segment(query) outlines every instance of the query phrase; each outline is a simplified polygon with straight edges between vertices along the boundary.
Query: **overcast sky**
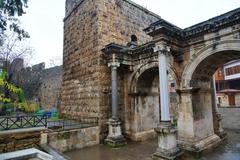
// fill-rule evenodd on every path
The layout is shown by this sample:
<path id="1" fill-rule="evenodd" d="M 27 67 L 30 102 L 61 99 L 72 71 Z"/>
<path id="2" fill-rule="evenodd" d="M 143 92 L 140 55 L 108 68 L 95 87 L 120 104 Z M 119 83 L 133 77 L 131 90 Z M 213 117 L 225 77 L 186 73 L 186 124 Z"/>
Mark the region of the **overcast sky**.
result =
<path id="1" fill-rule="evenodd" d="M 63 42 L 63 23 L 65 4 L 65 0 L 29 0 L 29 6 L 26 12 L 28 13 L 21 18 L 24 29 L 28 31 L 31 37 L 29 40 L 30 44 L 35 50 L 35 54 L 30 64 L 34 64 L 42 62 L 46 62 L 48 68 L 50 65 L 50 61 L 53 60 L 58 64 L 59 64 L 62 58 Z M 195 24 L 213 17 L 229 11 L 236 8 L 240 7 L 240 0 L 132 0 L 135 2 L 143 6 L 159 15 L 164 19 L 182 28 L 184 28 Z"/>

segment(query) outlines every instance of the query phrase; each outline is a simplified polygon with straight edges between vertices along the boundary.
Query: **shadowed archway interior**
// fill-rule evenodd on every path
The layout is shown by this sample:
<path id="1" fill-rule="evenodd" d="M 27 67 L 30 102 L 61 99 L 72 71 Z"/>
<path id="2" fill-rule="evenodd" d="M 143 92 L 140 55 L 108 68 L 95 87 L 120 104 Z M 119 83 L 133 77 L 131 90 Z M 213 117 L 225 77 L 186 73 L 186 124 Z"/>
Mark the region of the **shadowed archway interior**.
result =
<path id="1" fill-rule="evenodd" d="M 209 56 L 200 62 L 194 71 L 192 76 L 191 83 L 191 87 L 204 88 L 209 88 L 210 86 L 209 82 L 211 81 L 213 75 L 216 71 L 218 68 L 231 61 L 238 59 L 240 59 L 240 51 L 229 50 L 227 51 L 218 52 Z"/>
<path id="2" fill-rule="evenodd" d="M 143 131 L 152 129 L 158 125 L 160 116 L 159 115 L 159 74 L 158 69 L 159 68 L 155 67 L 147 70 L 141 74 L 137 81 L 137 93 L 135 99 L 135 107 L 137 107 L 137 110 L 139 114 L 140 121 L 139 127 L 139 131 Z"/>

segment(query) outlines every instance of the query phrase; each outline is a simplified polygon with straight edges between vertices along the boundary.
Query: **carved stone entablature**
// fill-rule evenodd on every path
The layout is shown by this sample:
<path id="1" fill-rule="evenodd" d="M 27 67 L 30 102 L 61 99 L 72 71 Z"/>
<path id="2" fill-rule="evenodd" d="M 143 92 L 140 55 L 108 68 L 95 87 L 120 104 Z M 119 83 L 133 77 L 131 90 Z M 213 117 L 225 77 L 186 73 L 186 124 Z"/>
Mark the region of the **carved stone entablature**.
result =
<path id="1" fill-rule="evenodd" d="M 107 59 L 108 63 L 110 63 L 113 61 L 112 58 L 112 54 L 115 54 L 115 56 L 118 62 L 124 65 L 131 65 L 136 61 L 141 61 L 145 59 L 147 59 L 149 60 L 156 56 L 155 51 L 156 53 L 156 44 L 153 42 L 148 42 L 148 43 L 141 45 L 137 46 L 133 48 L 112 43 L 106 46 L 102 51 L 103 52 L 106 59 Z M 174 58 L 175 62 L 177 62 L 179 63 L 183 61 L 183 52 L 178 51 L 176 50 L 172 50 L 172 47 L 170 52 L 170 49 L 169 52 Z"/>
<path id="2" fill-rule="evenodd" d="M 175 62 L 180 63 L 183 61 L 183 52 L 178 50 L 174 50 L 174 49 L 166 45 L 159 45 L 161 46 L 157 46 L 153 49 L 155 50 L 154 52 L 160 51 L 162 52 L 166 52 L 167 55 L 168 53 L 172 55 L 174 59 Z"/>
<path id="3" fill-rule="evenodd" d="M 149 42 L 147 43 L 142 45 L 136 46 L 137 47 L 131 49 L 131 50 L 128 51 L 128 54 L 137 55 L 145 53 L 153 53 L 154 47 L 155 47 L 155 43 L 153 42 Z"/>
<path id="4" fill-rule="evenodd" d="M 183 39 L 183 40 L 198 36 L 200 36 L 206 33 L 209 33 L 214 32 L 232 25 L 240 23 L 240 7 L 236 9 L 221 15 L 208 20 L 195 25 L 184 29 L 182 29 L 170 23 L 163 19 L 151 24 L 149 27 L 144 30 L 149 35 L 153 36 L 160 33 L 165 34 L 169 36 L 175 37 L 179 39 Z"/>
<path id="5" fill-rule="evenodd" d="M 178 37 L 180 40 L 183 36 L 183 30 L 180 28 L 163 19 L 160 19 L 160 20 L 151 24 L 148 28 L 144 29 L 144 30 L 148 35 L 153 36 L 157 34 L 162 33 L 169 35 L 167 36 Z"/>
<path id="6" fill-rule="evenodd" d="M 104 49 L 102 49 L 102 52 L 106 54 L 115 54 L 124 53 L 128 51 L 128 48 L 124 46 L 113 43 L 108 44 L 107 47 L 106 45 Z"/>

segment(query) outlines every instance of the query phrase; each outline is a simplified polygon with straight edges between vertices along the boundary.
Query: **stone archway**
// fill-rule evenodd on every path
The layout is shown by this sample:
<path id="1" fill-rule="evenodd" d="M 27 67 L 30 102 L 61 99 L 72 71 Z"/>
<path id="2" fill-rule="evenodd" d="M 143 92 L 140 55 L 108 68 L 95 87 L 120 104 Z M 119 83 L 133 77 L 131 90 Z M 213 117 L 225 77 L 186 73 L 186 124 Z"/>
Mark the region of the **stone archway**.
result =
<path id="1" fill-rule="evenodd" d="M 196 53 L 192 55 L 188 63 L 184 68 L 183 74 L 182 75 L 180 88 L 188 88 L 192 87 L 192 83 L 194 71 L 196 73 L 197 66 L 199 71 L 204 62 L 211 62 L 206 58 L 212 58 L 212 62 L 210 67 L 211 71 L 207 73 L 207 76 L 211 75 L 212 76 L 213 74 L 219 66 L 223 65 L 223 64 L 235 59 L 239 59 L 239 54 L 235 52 L 240 52 L 240 40 L 229 40 L 225 41 L 221 41 L 210 45 L 205 47 Z M 205 73 L 202 69 L 202 75 L 205 75 L 206 71 Z M 218 54 L 218 56 L 215 55 Z M 216 58 L 215 60 L 213 59 Z"/>
<path id="2" fill-rule="evenodd" d="M 158 63 L 160 62 L 156 61 L 152 61 L 150 62 L 149 62 L 145 64 L 143 64 L 139 67 L 137 67 L 131 77 L 129 88 L 129 90 L 131 93 L 135 92 L 137 84 L 137 82 L 140 76 L 146 71 L 152 68 L 158 68 L 159 64 Z M 168 67 L 168 72 L 170 77 L 169 78 L 176 80 L 177 78 L 177 77 L 175 73 L 172 66 L 171 66 L 169 62 Z M 179 88 L 179 85 L 177 81 L 176 84 L 176 88 Z"/>
<path id="3" fill-rule="evenodd" d="M 217 69 L 224 64 L 230 61 L 240 58 L 240 40 L 229 40 L 227 41 L 221 41 L 206 47 L 195 54 L 190 57 L 192 57 L 189 61 L 184 70 L 182 77 L 181 89 L 179 91 L 181 97 L 179 113 L 178 126 L 179 135 L 180 143 L 185 149 L 196 151 L 200 151 L 216 144 L 221 139 L 214 133 L 213 113 L 215 108 L 212 97 L 213 97 L 213 89 L 211 85 L 213 75 Z"/>
<path id="4" fill-rule="evenodd" d="M 127 120 L 131 127 L 131 129 L 127 132 L 131 139 L 138 141 L 139 140 L 144 140 L 154 136 L 155 135 L 154 128 L 156 128 L 160 121 L 160 113 L 159 80 L 159 76 L 158 61 L 152 61 L 137 67 L 136 68 L 131 77 L 129 88 L 129 94 L 131 113 L 127 119 Z M 170 107 L 172 119 L 176 119 L 177 115 L 176 116 L 178 105 L 178 98 L 177 94 L 172 91 L 171 96 L 171 107 Z M 174 81 L 174 86 L 171 88 L 176 87 L 176 77 L 173 71 L 169 65 L 168 69 L 169 81 L 169 87 Z"/>

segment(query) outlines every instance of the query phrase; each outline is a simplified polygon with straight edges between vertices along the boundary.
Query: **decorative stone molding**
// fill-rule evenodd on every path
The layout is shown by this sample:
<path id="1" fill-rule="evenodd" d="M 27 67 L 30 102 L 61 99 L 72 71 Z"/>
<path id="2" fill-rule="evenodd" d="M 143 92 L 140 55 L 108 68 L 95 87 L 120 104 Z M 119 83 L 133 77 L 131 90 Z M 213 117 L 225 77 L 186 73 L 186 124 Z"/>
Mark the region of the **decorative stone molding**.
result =
<path id="1" fill-rule="evenodd" d="M 183 29 L 180 28 L 174 25 L 163 19 L 160 19 L 159 21 L 152 23 L 149 27 L 144 30 L 147 34 L 152 35 L 157 34 L 166 33 L 171 36 L 174 36 L 181 40 L 185 40 L 189 39 L 193 37 L 204 35 L 204 34 L 209 33 L 215 32 L 221 29 L 231 25 L 236 24 L 240 22 L 240 7 L 236 9 L 221 15 L 208 20 L 193 26 Z"/>
<path id="2" fill-rule="evenodd" d="M 112 63 L 108 63 L 108 67 L 120 67 L 120 63 L 118 62 L 110 62 Z"/>

